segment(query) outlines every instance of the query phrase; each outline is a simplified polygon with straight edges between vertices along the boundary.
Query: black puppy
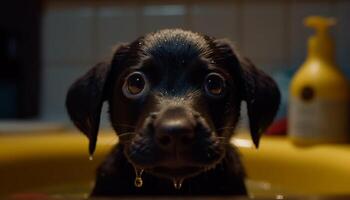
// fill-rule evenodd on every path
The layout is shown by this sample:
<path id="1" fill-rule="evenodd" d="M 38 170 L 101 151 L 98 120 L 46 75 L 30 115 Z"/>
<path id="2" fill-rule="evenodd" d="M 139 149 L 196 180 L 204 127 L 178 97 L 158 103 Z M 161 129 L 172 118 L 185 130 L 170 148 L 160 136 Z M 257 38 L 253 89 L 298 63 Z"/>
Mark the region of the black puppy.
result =
<path id="1" fill-rule="evenodd" d="M 137 195 L 245 195 L 244 172 L 236 152 L 229 141 L 239 117 L 241 102 L 246 100 L 251 134 L 254 144 L 258 146 L 260 135 L 271 123 L 279 106 L 280 94 L 275 82 L 268 76 L 258 69 L 248 60 L 238 55 L 228 42 L 188 31 L 175 30 L 164 30 L 146 35 L 129 44 L 118 46 L 111 62 L 98 64 L 73 84 L 68 93 L 66 101 L 67 110 L 73 122 L 90 140 L 90 155 L 94 152 L 98 133 L 101 109 L 103 102 L 108 100 L 110 119 L 113 127 L 121 140 L 98 170 L 96 184 L 92 196 Z"/>

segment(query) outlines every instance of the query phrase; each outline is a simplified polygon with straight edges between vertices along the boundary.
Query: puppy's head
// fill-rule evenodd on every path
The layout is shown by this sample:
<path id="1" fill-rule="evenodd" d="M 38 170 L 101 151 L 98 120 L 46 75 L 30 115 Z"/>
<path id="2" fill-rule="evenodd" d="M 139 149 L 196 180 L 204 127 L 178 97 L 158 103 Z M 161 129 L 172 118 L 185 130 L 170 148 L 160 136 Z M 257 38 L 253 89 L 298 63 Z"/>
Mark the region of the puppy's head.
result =
<path id="1" fill-rule="evenodd" d="M 229 144 L 230 137 L 239 118 L 241 100 L 247 101 L 247 105 L 251 135 L 256 146 L 258 146 L 260 135 L 272 121 L 279 105 L 280 95 L 275 82 L 261 71 L 254 67 L 250 61 L 238 55 L 228 42 L 224 40 L 219 40 L 195 33 L 177 30 L 164 30 L 146 35 L 129 44 L 119 46 L 116 51 L 111 62 L 98 64 L 73 84 L 68 93 L 66 103 L 69 115 L 76 126 L 90 138 L 90 154 L 94 152 L 97 138 L 101 108 L 104 101 L 108 101 L 112 126 L 120 136 L 125 155 L 135 167 L 144 169 L 153 174 L 169 178 L 185 178 L 196 175 L 220 162 L 225 155 L 225 151 Z"/>

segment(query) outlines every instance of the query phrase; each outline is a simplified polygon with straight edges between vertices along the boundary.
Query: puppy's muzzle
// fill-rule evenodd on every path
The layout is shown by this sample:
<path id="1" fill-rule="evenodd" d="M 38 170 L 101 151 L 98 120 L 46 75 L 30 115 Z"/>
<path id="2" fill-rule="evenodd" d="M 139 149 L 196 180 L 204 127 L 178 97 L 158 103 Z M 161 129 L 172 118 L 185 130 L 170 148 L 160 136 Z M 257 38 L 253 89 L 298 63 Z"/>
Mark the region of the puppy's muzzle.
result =
<path id="1" fill-rule="evenodd" d="M 155 141 L 159 148 L 168 153 L 176 155 L 181 152 L 188 149 L 190 145 L 194 142 L 195 137 L 198 132 L 195 127 L 199 124 L 197 120 L 198 116 L 180 107 L 173 107 L 168 109 L 167 109 L 155 116 L 156 119 L 153 122 L 154 129 L 155 133 Z"/>
<path id="2" fill-rule="evenodd" d="M 192 176 L 215 166 L 221 160 L 224 155 L 224 149 L 221 140 L 217 137 L 215 133 L 203 116 L 188 107 L 179 105 L 173 106 L 169 105 L 155 113 L 151 113 L 144 121 L 142 126 L 136 131 L 137 133 L 125 150 L 126 155 L 128 159 L 136 168 L 140 168 L 157 175 L 170 178 L 179 177 L 183 178 Z"/>

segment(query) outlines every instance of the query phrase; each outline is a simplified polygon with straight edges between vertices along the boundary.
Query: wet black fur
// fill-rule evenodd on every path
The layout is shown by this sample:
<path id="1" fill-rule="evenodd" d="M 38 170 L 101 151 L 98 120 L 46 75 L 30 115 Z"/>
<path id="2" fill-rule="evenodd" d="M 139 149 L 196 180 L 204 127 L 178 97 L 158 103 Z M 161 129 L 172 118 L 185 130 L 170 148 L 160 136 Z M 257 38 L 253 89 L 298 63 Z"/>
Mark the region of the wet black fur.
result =
<path id="1" fill-rule="evenodd" d="M 181 190 L 176 190 L 170 180 L 146 172 L 142 177 L 145 185 L 141 188 L 135 188 L 134 183 L 135 173 L 128 152 L 130 144 L 126 143 L 119 143 L 99 168 L 96 183 L 92 193 L 93 196 L 140 195 L 243 195 L 247 193 L 244 183 L 244 172 L 235 149 L 227 144 L 239 117 L 241 101 L 246 101 L 247 105 L 250 129 L 254 144 L 258 147 L 260 135 L 271 123 L 278 109 L 280 98 L 280 93 L 274 81 L 267 75 L 258 69 L 247 59 L 239 55 L 229 42 L 225 40 L 220 40 L 192 32 L 176 29 L 172 30 L 164 30 L 141 37 L 129 44 L 120 45 L 117 49 L 111 62 L 99 63 L 72 85 L 67 95 L 66 104 L 69 115 L 76 126 L 89 137 L 90 142 L 89 149 L 91 155 L 94 151 L 99 127 L 101 108 L 104 101 L 108 101 L 112 126 L 118 134 L 137 130 L 147 130 L 142 127 L 149 118 L 149 113 L 158 111 L 156 96 L 151 94 L 136 100 L 127 99 L 120 90 L 125 77 L 131 70 L 140 69 L 148 76 L 156 87 L 151 89 L 164 95 L 172 101 L 185 107 L 188 99 L 196 99 L 191 109 L 199 112 L 202 119 L 208 122 L 203 126 L 215 131 L 215 135 L 226 138 L 226 143 L 222 144 L 218 150 L 219 154 L 211 170 L 186 179 Z M 198 87 L 206 74 L 213 69 L 218 70 L 227 75 L 228 90 L 224 98 L 218 99 L 207 98 L 202 93 L 194 95 L 192 91 L 202 91 Z M 151 165 L 157 152 L 153 152 L 147 158 Z M 121 126 L 117 124 L 127 124 L 132 126 Z M 187 77 L 190 73 L 192 78 Z M 188 79 L 194 82 L 189 83 Z M 199 152 L 194 156 L 199 156 Z M 146 142 L 145 138 L 141 138 Z"/>

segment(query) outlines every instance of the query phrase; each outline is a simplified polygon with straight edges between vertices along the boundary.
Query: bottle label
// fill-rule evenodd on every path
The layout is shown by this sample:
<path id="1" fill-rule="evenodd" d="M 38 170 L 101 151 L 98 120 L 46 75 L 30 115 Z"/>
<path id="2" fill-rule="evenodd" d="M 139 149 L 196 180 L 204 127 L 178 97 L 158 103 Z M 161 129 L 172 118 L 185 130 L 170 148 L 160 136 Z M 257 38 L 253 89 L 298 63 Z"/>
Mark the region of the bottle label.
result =
<path id="1" fill-rule="evenodd" d="M 311 101 L 307 101 L 303 98 L 292 97 L 290 100 L 289 109 L 288 116 L 289 114 L 288 130 L 289 134 L 293 137 L 303 138 L 313 140 L 311 139 L 320 140 L 340 141 L 347 138 L 348 130 L 348 121 L 349 123 L 348 114 L 349 110 L 347 101 L 340 101 L 342 100 L 335 101 L 327 100 L 323 99 L 315 98 Z M 309 96 L 308 91 L 306 96 Z"/>

